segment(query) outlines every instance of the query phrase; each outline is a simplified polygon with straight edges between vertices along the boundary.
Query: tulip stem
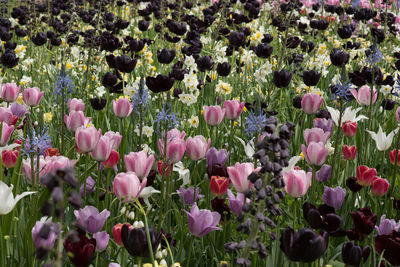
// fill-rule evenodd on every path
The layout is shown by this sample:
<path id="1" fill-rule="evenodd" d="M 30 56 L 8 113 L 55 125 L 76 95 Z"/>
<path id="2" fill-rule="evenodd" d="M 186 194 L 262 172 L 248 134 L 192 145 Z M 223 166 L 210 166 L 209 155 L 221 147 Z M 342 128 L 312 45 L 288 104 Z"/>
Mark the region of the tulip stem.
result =
<path id="1" fill-rule="evenodd" d="M 152 241 L 150 235 L 148 222 L 146 213 L 138 200 L 136 201 L 139 207 L 141 212 L 143 213 L 145 222 L 146 235 L 147 239 L 148 247 L 151 260 L 152 264 L 153 267 L 154 267 L 154 257 L 152 245 Z"/>
<path id="2" fill-rule="evenodd" d="M 339 103 L 340 112 L 339 119 L 337 127 L 337 130 L 335 138 L 335 143 L 333 159 L 332 168 L 332 172 L 331 177 L 336 177 L 334 176 L 335 172 L 335 166 L 337 161 L 337 157 L 339 154 L 338 150 L 338 146 L 340 135 L 342 119 L 343 111 L 342 102 Z"/>
<path id="3" fill-rule="evenodd" d="M 400 133 L 397 133 L 397 137 L 395 151 L 395 160 L 392 174 L 391 191 L 389 195 L 388 193 L 388 197 L 394 197 L 394 192 L 396 179 L 397 173 L 398 155 L 398 147 L 400 144 Z M 390 214 L 392 214 L 393 207 L 394 206 L 389 204 L 390 206 Z"/>
<path id="4" fill-rule="evenodd" d="M 190 242 L 188 249 L 189 249 L 187 257 L 185 266 L 189 266 L 190 264 L 190 259 L 192 252 L 192 248 L 194 239 L 193 235 L 190 239 L 191 239 Z"/>

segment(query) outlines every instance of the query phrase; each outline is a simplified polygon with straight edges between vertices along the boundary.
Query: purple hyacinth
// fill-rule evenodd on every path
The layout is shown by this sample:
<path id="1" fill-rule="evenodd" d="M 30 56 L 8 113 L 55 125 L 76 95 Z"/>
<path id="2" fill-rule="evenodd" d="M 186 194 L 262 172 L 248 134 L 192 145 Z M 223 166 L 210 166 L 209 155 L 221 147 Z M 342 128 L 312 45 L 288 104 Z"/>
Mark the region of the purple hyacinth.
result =
<path id="1" fill-rule="evenodd" d="M 204 209 L 199 210 L 196 203 L 192 206 L 190 213 L 185 210 L 186 215 L 187 213 L 188 220 L 189 232 L 196 236 L 201 237 L 207 234 L 212 231 L 217 230 L 223 230 L 215 225 L 219 223 L 221 216 L 218 212 L 211 212 L 210 210 Z"/>
<path id="2" fill-rule="evenodd" d="M 37 221 L 35 225 L 32 229 L 32 236 L 34 244 L 36 249 L 40 249 L 40 248 L 49 250 L 53 248 L 54 247 L 54 243 L 58 236 L 59 232 L 57 225 L 51 222 L 47 222 Z"/>
<path id="3" fill-rule="evenodd" d="M 85 206 L 83 209 L 75 210 L 74 213 L 76 217 L 78 222 L 78 226 L 90 233 L 96 233 L 100 231 L 103 227 L 106 220 L 110 215 L 109 211 L 105 209 L 100 214 L 97 208 L 92 206 Z"/>
<path id="4" fill-rule="evenodd" d="M 186 206 L 187 205 L 194 205 L 192 204 L 196 202 L 201 198 L 205 196 L 199 193 L 200 188 L 196 188 L 196 194 L 194 188 L 195 187 L 190 187 L 187 189 L 185 189 L 181 186 L 178 191 L 177 191 L 180 198 L 182 198 Z"/>
<path id="5" fill-rule="evenodd" d="M 227 194 L 228 194 L 228 198 L 229 206 L 233 213 L 234 213 L 238 216 L 241 214 L 243 205 L 244 204 L 245 196 L 243 193 L 237 193 L 237 197 L 235 197 L 231 190 L 228 189 Z M 246 199 L 247 202 L 250 199 Z"/>
<path id="6" fill-rule="evenodd" d="M 343 202 L 346 195 L 346 191 L 343 187 L 338 186 L 334 188 L 326 187 L 325 185 L 324 190 L 324 192 L 322 196 L 322 199 L 325 204 L 332 207 L 336 210 L 339 210 L 342 205 Z"/>
<path id="7" fill-rule="evenodd" d="M 98 232 L 93 235 L 93 239 L 94 237 L 96 240 L 96 251 L 101 252 L 105 250 L 109 242 L 109 238 L 110 238 L 109 234 L 105 231 L 101 231 L 103 232 Z"/>
<path id="8" fill-rule="evenodd" d="M 398 222 L 397 222 L 393 219 L 388 219 L 387 220 L 386 215 L 382 215 L 380 219 L 380 221 L 379 226 L 375 226 L 375 227 L 377 230 L 379 235 L 389 235 L 394 231 L 399 231 L 400 225 L 400 221 Z"/>

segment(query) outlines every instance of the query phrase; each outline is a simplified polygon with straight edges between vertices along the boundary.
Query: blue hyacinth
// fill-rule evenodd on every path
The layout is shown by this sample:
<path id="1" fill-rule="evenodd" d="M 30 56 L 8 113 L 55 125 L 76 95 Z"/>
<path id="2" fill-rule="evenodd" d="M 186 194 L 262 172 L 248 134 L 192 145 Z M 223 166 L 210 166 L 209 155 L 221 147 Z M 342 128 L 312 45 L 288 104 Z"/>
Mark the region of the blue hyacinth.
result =
<path id="1" fill-rule="evenodd" d="M 24 148 L 19 149 L 22 151 L 22 155 L 26 155 L 31 156 L 29 155 L 33 153 L 36 155 L 43 155 L 44 153 L 47 149 L 52 147 L 51 137 L 50 137 L 47 132 L 47 128 L 43 129 L 42 133 L 37 133 L 35 129 L 33 127 L 31 139 L 30 137 L 22 138 L 21 139 L 25 141 Z"/>
<path id="2" fill-rule="evenodd" d="M 260 114 L 256 116 L 254 113 L 255 112 L 250 112 L 250 114 L 247 118 L 244 124 L 245 124 L 245 131 L 248 136 L 254 136 L 257 134 L 261 134 L 264 130 L 265 125 L 266 127 L 267 121 L 267 116 L 261 112 L 260 113 Z"/>
<path id="3" fill-rule="evenodd" d="M 156 117 L 155 121 L 157 124 L 157 132 L 160 133 L 162 128 L 164 130 L 165 125 L 167 125 L 167 130 L 173 129 L 178 127 L 180 123 L 180 119 L 177 117 L 177 113 L 172 112 L 170 107 L 168 106 L 170 105 L 166 105 Z"/>
<path id="4" fill-rule="evenodd" d="M 57 100 L 57 96 L 61 96 L 66 102 L 67 98 L 66 95 L 69 94 L 71 94 L 73 89 L 74 89 L 74 84 L 73 86 L 72 81 L 69 75 L 68 75 L 63 67 L 61 70 L 59 75 L 57 75 L 57 81 L 55 84 L 54 91 L 52 94 L 56 96 L 56 102 Z"/>

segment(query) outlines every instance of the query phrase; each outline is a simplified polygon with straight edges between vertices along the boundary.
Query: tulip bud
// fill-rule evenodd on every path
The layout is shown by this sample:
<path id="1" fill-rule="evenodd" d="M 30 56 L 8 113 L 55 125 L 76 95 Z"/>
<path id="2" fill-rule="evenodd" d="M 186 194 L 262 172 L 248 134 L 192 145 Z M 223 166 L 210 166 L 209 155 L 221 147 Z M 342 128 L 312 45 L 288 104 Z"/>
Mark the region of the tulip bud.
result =
<path id="1" fill-rule="evenodd" d="M 342 127 L 343 133 L 346 137 L 350 138 L 352 137 L 356 134 L 357 128 L 357 122 L 353 122 L 347 121 L 342 124 Z"/>
<path id="2" fill-rule="evenodd" d="M 129 116 L 133 110 L 133 108 L 128 98 L 121 98 L 116 101 L 114 100 L 112 101 L 113 109 L 114 114 L 119 118 L 124 118 Z"/>
<path id="3" fill-rule="evenodd" d="M 302 99 L 301 104 L 303 111 L 307 114 L 316 114 L 318 111 L 324 100 L 319 94 L 313 93 L 309 93 L 311 94 L 305 94 Z"/>
<path id="4" fill-rule="evenodd" d="M 374 196 L 381 196 L 385 195 L 388 190 L 389 186 L 389 182 L 385 179 L 379 177 L 375 177 L 375 178 L 372 183 L 371 187 L 371 191 Z"/>
<path id="5" fill-rule="evenodd" d="M 215 126 L 219 125 L 222 121 L 224 118 L 226 112 L 225 108 L 223 109 L 222 110 L 220 106 L 205 106 L 204 109 L 204 115 L 203 113 L 204 119 L 208 125 Z"/>
<path id="6" fill-rule="evenodd" d="M 395 165 L 396 163 L 398 167 L 399 165 L 400 167 L 400 150 L 397 150 L 395 149 L 389 152 L 389 157 L 391 164 Z M 397 152 L 397 162 L 396 159 L 396 150 Z"/>
<path id="7" fill-rule="evenodd" d="M 15 102 L 20 92 L 21 88 L 17 84 L 13 83 L 6 83 L 1 85 L 0 97 L 6 102 Z"/>
<path id="8" fill-rule="evenodd" d="M 356 158 L 357 150 L 356 146 L 343 145 L 343 151 L 344 159 L 347 160 L 354 160 Z"/>
<path id="9" fill-rule="evenodd" d="M 211 191 L 214 195 L 218 197 L 223 195 L 226 194 L 227 191 L 229 186 L 229 179 L 225 177 L 217 176 L 212 176 L 210 182 L 210 187 Z"/>
<path id="10" fill-rule="evenodd" d="M 27 88 L 23 91 L 22 96 L 23 94 L 23 101 L 24 101 L 26 105 L 31 107 L 39 105 L 41 99 L 44 94 L 44 92 L 41 92 L 39 88 L 35 87 L 33 88 Z"/>

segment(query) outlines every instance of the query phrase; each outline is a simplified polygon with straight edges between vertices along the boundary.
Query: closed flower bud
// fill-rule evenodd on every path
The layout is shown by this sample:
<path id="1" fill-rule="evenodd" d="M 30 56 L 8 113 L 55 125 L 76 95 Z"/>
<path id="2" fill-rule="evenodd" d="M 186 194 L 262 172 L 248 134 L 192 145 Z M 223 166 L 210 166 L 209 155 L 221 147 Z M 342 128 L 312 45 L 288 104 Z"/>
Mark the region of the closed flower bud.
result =
<path id="1" fill-rule="evenodd" d="M 214 195 L 218 197 L 223 195 L 226 194 L 227 191 L 229 186 L 229 179 L 225 177 L 216 176 L 212 176 L 210 182 L 210 187 L 211 191 Z"/>

